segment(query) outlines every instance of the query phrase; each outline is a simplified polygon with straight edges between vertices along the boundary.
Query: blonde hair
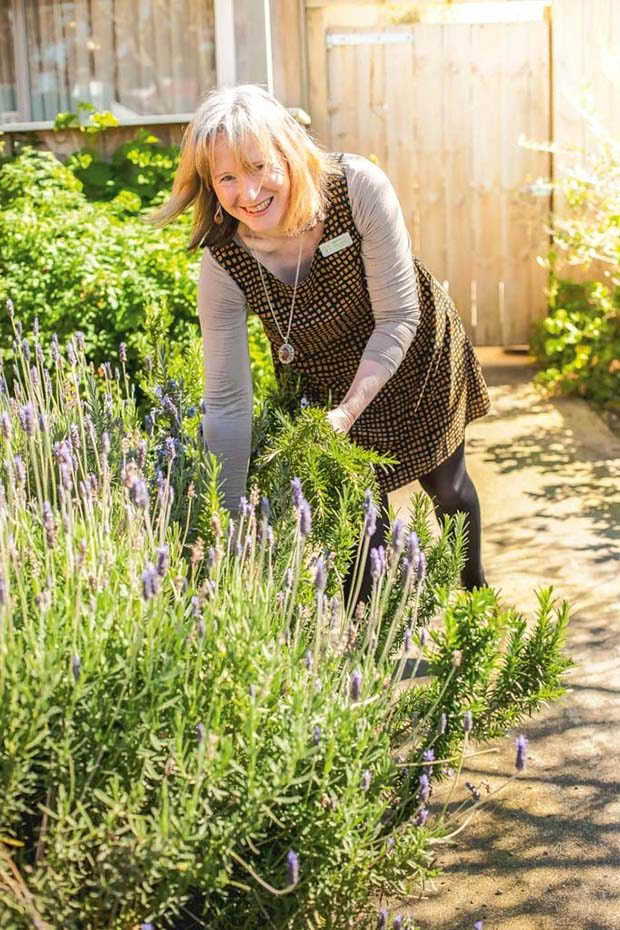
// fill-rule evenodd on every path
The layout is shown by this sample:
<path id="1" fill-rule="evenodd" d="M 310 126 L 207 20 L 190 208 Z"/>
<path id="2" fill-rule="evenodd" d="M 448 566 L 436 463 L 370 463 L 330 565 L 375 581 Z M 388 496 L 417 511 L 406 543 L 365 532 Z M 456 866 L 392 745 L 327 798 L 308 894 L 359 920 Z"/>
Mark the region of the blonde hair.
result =
<path id="1" fill-rule="evenodd" d="M 238 163 L 245 168 L 250 168 L 245 155 L 251 143 L 256 142 L 264 153 L 267 163 L 282 159 L 287 166 L 290 180 L 289 202 L 281 223 L 281 230 L 286 235 L 295 235 L 325 215 L 327 189 L 330 176 L 342 173 L 338 163 L 315 143 L 305 130 L 277 100 L 257 85 L 246 84 L 211 91 L 186 129 L 182 142 L 180 161 L 169 200 L 149 216 L 149 221 L 158 228 L 168 224 L 193 204 L 193 230 L 188 249 L 194 249 L 201 245 L 218 246 L 230 241 L 236 232 L 238 221 L 223 210 L 223 223 L 215 224 L 214 214 L 218 204 L 212 181 L 216 139 L 221 135 L 226 138 Z"/>

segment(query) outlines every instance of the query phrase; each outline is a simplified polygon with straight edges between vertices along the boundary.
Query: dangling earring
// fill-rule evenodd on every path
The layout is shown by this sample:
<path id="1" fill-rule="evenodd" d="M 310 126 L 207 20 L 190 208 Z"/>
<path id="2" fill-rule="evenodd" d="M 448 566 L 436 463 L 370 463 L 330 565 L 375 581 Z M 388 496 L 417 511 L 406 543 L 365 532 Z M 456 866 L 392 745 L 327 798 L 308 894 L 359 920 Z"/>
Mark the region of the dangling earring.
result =
<path id="1" fill-rule="evenodd" d="M 214 214 L 214 222 L 219 225 L 223 223 L 224 218 L 221 203 L 218 202 L 218 204 Z"/>

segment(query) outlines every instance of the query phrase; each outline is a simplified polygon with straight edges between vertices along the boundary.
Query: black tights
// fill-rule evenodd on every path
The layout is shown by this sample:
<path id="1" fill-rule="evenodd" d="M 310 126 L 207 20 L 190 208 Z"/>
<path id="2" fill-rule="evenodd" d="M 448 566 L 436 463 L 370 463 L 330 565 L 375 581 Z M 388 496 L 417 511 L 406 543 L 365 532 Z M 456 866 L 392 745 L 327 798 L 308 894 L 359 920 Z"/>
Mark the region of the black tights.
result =
<path id="1" fill-rule="evenodd" d="M 465 564 L 461 573 L 461 581 L 464 588 L 468 590 L 487 585 L 481 559 L 481 521 L 479 499 L 474 485 L 466 469 L 464 446 L 464 441 L 451 456 L 432 471 L 418 479 L 423 489 L 432 499 L 438 522 L 442 522 L 445 516 L 463 512 L 466 517 L 466 527 L 468 536 Z M 376 530 L 370 542 L 369 550 L 385 544 L 388 537 L 389 529 L 387 518 L 388 495 L 382 490 L 379 503 Z M 358 600 L 368 601 L 372 587 L 369 562 L 367 559 Z M 344 585 L 345 595 L 348 597 L 352 579 L 350 574 L 345 578 Z"/>

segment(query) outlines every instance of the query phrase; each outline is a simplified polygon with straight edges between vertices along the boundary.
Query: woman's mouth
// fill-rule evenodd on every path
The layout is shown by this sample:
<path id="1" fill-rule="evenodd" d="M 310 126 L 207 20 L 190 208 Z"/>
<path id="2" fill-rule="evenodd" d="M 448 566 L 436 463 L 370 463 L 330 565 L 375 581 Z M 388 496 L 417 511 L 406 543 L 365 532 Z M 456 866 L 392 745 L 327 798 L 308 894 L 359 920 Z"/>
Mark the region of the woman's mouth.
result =
<path id="1" fill-rule="evenodd" d="M 264 214 L 270 206 L 273 200 L 273 194 L 259 203 L 252 207 L 243 207 L 244 211 L 253 216 L 259 216 Z"/>

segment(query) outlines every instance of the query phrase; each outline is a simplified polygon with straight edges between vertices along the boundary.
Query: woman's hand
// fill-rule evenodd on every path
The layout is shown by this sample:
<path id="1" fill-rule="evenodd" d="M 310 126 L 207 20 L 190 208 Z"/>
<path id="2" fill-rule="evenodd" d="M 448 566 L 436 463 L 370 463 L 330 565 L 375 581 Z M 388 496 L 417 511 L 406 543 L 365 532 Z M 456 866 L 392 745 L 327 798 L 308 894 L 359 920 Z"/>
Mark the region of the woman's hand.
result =
<path id="1" fill-rule="evenodd" d="M 327 416 L 328 421 L 336 432 L 347 434 L 353 423 L 351 416 L 340 406 L 328 411 Z"/>

